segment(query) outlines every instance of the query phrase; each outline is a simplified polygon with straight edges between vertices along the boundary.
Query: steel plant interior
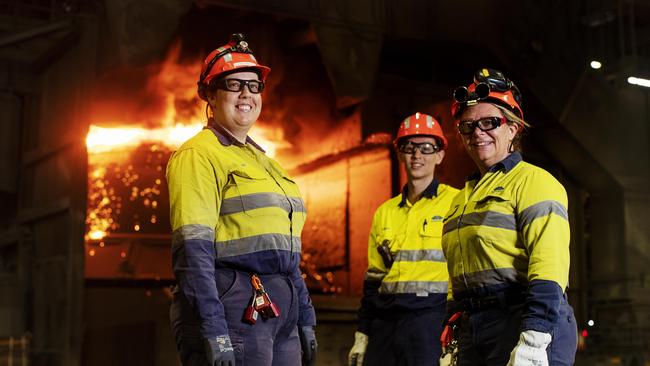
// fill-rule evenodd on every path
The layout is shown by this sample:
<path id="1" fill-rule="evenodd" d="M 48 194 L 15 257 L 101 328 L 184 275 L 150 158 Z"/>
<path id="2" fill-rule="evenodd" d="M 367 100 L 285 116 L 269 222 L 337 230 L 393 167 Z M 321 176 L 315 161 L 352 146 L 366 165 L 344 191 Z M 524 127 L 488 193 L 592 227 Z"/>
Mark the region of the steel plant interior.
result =
<path id="1" fill-rule="evenodd" d="M 98 153 L 85 143 L 91 127 L 141 129 L 150 135 L 174 122 L 202 122 L 204 110 L 194 91 L 200 58 L 236 31 L 246 32 L 258 58 L 273 68 L 264 97 L 264 109 L 257 128 L 300 185 L 310 214 L 303 235 L 303 270 L 318 313 L 319 365 L 342 365 L 352 342 L 363 275 L 368 231 L 373 210 L 386 199 L 398 193 L 404 181 L 391 147 L 391 136 L 401 119 L 417 110 L 440 118 L 450 143 L 444 165 L 436 173 L 441 181 L 459 187 L 474 167 L 456 137 L 449 112 L 450 91 L 481 66 L 503 69 L 522 89 L 527 119 L 534 127 L 525 138 L 524 159 L 547 169 L 566 186 L 570 201 L 571 259 L 569 298 L 575 309 L 581 335 L 576 365 L 650 365 L 650 227 L 646 213 L 650 198 L 650 89 L 627 84 L 628 76 L 650 78 L 650 2 L 635 0 L 514 1 L 336 0 L 195 0 L 52 0 L 0 1 L 0 206 L 0 364 L 32 365 L 179 365 L 167 318 L 171 283 L 168 209 L 163 167 L 175 145 L 166 137 Z M 602 69 L 589 68 L 590 60 L 602 61 Z M 107 232 L 94 237 L 93 229 Z"/>

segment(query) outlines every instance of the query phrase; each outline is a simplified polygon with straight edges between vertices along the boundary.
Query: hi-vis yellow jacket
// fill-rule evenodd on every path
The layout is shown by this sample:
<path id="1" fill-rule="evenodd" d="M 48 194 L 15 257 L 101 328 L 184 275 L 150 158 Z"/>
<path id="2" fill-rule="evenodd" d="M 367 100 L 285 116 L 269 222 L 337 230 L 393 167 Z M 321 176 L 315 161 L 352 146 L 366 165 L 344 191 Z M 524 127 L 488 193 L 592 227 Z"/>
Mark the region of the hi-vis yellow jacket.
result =
<path id="1" fill-rule="evenodd" d="M 465 298 L 488 296 L 496 292 L 520 287 L 526 294 L 526 305 L 523 316 L 522 328 L 549 332 L 558 315 L 559 302 L 568 283 L 569 263 L 569 241 L 570 237 L 567 206 L 567 196 L 564 188 L 555 178 L 543 169 L 522 161 L 520 153 L 512 153 L 506 159 L 490 168 L 483 177 L 476 176 L 467 181 L 465 186 L 456 197 L 445 219 L 443 234 L 443 247 L 448 263 L 454 301 Z"/>
<path id="2" fill-rule="evenodd" d="M 439 183 L 434 179 L 428 188 L 424 191 L 421 199 L 412 205 L 407 199 L 407 186 L 404 187 L 402 194 L 392 198 L 381 205 L 374 214 L 368 245 L 368 268 L 364 280 L 364 294 L 359 312 L 359 331 L 368 335 L 371 320 L 375 317 L 390 314 L 396 311 L 413 310 L 433 308 L 444 312 L 448 287 L 448 273 L 441 245 L 441 239 L 444 216 L 448 210 L 451 202 L 458 189 Z M 385 242 L 389 247 L 394 259 L 393 265 L 387 268 L 377 248 Z"/>
<path id="3" fill-rule="evenodd" d="M 265 274 L 285 274 L 291 278 L 299 299 L 299 325 L 315 325 L 315 314 L 299 267 L 301 251 L 301 233 L 306 217 L 306 210 L 297 185 L 275 161 L 266 156 L 261 148 L 250 139 L 244 144 L 239 143 L 226 131 L 215 125 L 203 130 L 180 147 L 171 157 L 167 169 L 173 235 L 172 250 L 172 266 L 180 289 L 201 321 L 201 330 L 205 338 L 228 334 L 223 308 L 215 283 L 215 268 L 230 268 L 250 273 Z M 243 311 L 247 304 L 242 304 Z"/>

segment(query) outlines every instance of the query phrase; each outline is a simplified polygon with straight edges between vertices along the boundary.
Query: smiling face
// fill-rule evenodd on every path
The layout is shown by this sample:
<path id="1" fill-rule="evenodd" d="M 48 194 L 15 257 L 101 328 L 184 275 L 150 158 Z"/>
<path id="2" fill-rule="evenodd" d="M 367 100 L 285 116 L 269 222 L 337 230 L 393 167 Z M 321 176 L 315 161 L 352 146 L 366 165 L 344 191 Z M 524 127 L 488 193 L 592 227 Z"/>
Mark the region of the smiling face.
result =
<path id="1" fill-rule="evenodd" d="M 215 122 L 217 123 L 234 135 L 239 141 L 244 142 L 249 131 L 258 118 L 260 114 L 262 106 L 262 100 L 261 93 L 255 94 L 251 93 L 247 86 L 244 86 L 242 90 L 238 92 L 218 89 L 208 93 L 207 100 L 213 112 Z M 257 73 L 246 71 L 229 74 L 223 78 L 228 79 L 255 80 L 259 80 Z"/>
<path id="2" fill-rule="evenodd" d="M 506 158 L 510 153 L 510 148 L 512 141 L 516 135 L 518 128 L 516 124 L 504 123 L 492 130 L 486 131 L 482 131 L 477 127 L 470 135 L 461 135 L 464 143 L 465 148 L 483 175 L 488 169 L 488 168 Z M 470 120 L 474 121 L 482 118 L 491 117 L 501 117 L 503 116 L 500 110 L 490 103 L 479 103 L 465 109 L 459 118 L 461 121 Z"/>
<path id="3" fill-rule="evenodd" d="M 400 161 L 404 164 L 408 177 L 410 181 L 427 178 L 433 178 L 436 165 L 440 164 L 444 157 L 444 150 L 440 150 L 432 154 L 422 154 L 419 149 L 417 149 L 411 154 L 407 154 L 400 152 L 397 154 Z M 407 138 L 407 140 L 417 144 L 427 142 L 436 145 L 438 144 L 435 138 L 428 136 L 416 136 Z"/>

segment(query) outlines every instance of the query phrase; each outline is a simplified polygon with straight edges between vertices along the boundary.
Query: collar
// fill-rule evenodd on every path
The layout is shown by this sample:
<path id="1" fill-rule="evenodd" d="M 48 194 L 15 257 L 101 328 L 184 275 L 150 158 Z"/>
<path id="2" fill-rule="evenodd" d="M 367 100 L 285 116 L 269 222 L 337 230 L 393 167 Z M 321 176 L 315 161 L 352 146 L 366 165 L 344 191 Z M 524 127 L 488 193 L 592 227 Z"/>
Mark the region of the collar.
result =
<path id="1" fill-rule="evenodd" d="M 522 161 L 522 157 L 519 152 L 515 151 L 507 156 L 506 158 L 499 162 L 488 168 L 487 172 L 493 173 L 502 170 L 506 174 L 514 168 L 518 163 Z M 467 181 L 478 179 L 480 179 L 480 172 L 476 170 L 473 174 L 468 177 Z"/>
<path id="2" fill-rule="evenodd" d="M 437 192 L 439 184 L 438 180 L 435 177 L 430 184 L 423 192 L 421 198 L 432 198 L 437 195 Z M 400 203 L 397 205 L 401 208 L 407 205 L 408 191 L 408 184 L 405 184 L 402 190 Z"/>
<path id="3" fill-rule="evenodd" d="M 240 146 L 246 146 L 240 142 L 230 133 L 212 119 L 209 119 L 207 126 L 204 126 L 204 129 L 208 129 L 212 131 L 222 145 L 227 146 L 233 145 Z M 250 144 L 259 150 L 263 153 L 265 153 L 265 150 L 248 136 L 246 138 L 246 143 Z"/>

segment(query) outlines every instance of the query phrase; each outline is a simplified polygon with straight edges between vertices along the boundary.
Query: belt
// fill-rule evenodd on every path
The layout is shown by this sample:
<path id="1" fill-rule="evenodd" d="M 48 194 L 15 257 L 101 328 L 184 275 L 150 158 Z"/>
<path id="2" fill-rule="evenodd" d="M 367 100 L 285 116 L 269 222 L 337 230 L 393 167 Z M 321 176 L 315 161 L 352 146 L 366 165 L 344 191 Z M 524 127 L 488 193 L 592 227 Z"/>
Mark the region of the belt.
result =
<path id="1" fill-rule="evenodd" d="M 382 320 L 389 321 L 398 320 L 402 319 L 415 317 L 429 313 L 437 313 L 441 314 L 440 317 L 444 317 L 444 307 L 439 308 L 433 307 L 426 307 L 428 308 L 414 309 L 378 309 L 373 313 L 374 317 Z"/>
<path id="2" fill-rule="evenodd" d="M 490 309 L 501 308 L 505 308 L 511 305 L 520 304 L 525 301 L 525 293 L 521 292 L 517 292 L 515 293 L 499 293 L 494 295 L 481 297 L 468 297 L 456 302 L 459 308 L 464 311 L 475 312 Z"/>
<path id="3" fill-rule="evenodd" d="M 461 310 L 473 312 L 483 310 L 494 308 L 502 308 L 507 305 L 499 297 L 495 296 L 489 296 L 491 297 L 477 298 L 468 298 L 464 299 L 459 302 L 459 306 Z"/>

